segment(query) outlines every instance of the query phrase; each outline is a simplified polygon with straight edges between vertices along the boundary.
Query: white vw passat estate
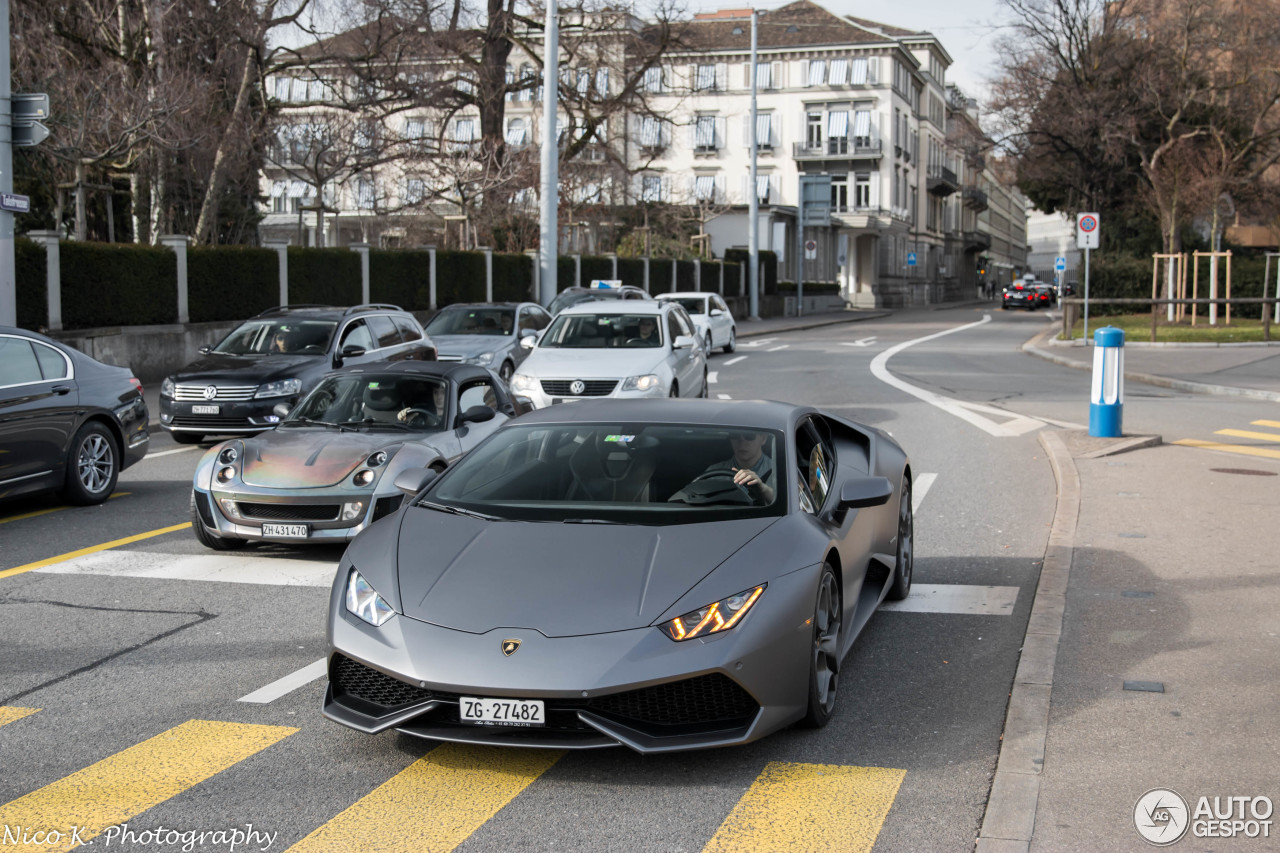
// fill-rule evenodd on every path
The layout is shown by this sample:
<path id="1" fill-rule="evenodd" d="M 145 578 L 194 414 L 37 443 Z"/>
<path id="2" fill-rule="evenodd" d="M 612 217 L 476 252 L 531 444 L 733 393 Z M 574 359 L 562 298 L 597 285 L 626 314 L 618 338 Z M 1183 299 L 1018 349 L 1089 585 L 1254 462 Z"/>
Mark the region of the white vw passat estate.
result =
<path id="1" fill-rule="evenodd" d="M 563 310 L 539 337 L 526 336 L 520 344 L 533 350 L 510 381 L 513 392 L 531 399 L 536 408 L 587 398 L 610 397 L 707 397 L 707 354 L 689 316 L 679 304 L 670 302 L 590 302 Z"/>
<path id="2" fill-rule="evenodd" d="M 660 294 L 656 299 L 674 301 L 681 305 L 689 315 L 703 341 L 703 346 L 707 353 L 716 348 L 723 348 L 724 353 L 732 353 L 736 346 L 736 324 L 728 307 L 718 294 L 705 292 L 675 292 Z"/>

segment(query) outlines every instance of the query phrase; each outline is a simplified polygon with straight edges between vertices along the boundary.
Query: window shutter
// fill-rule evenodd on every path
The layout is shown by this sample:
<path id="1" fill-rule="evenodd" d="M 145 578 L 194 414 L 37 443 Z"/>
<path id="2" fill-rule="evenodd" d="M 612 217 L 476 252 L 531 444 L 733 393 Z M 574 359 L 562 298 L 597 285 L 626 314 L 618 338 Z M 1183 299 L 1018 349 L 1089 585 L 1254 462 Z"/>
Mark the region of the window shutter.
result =
<path id="1" fill-rule="evenodd" d="M 808 60 L 801 60 L 800 64 L 802 76 L 805 81 L 804 85 L 807 87 L 812 85 L 810 69 L 812 63 Z"/>
<path id="2" fill-rule="evenodd" d="M 727 63 L 718 63 L 715 68 L 715 87 L 717 91 L 723 92 L 728 89 L 728 67 Z"/>
<path id="3" fill-rule="evenodd" d="M 719 174 L 715 176 L 714 185 L 715 187 L 713 199 L 716 203 L 724 203 L 726 200 L 726 179 L 724 175 Z"/>
<path id="4" fill-rule="evenodd" d="M 785 88 L 786 82 L 784 75 L 785 63 L 778 61 L 772 62 L 772 72 L 771 89 Z"/>
<path id="5" fill-rule="evenodd" d="M 751 113 L 748 109 L 743 115 L 743 146 L 750 150 L 751 142 Z"/>
<path id="6" fill-rule="evenodd" d="M 715 120 L 715 138 L 712 146 L 719 150 L 727 147 L 727 118 L 718 116 Z"/>
<path id="7" fill-rule="evenodd" d="M 782 144 L 782 119 L 780 114 L 775 113 L 770 116 L 771 130 L 770 140 L 775 148 L 781 148 Z"/>
<path id="8" fill-rule="evenodd" d="M 751 88 L 750 63 L 742 63 L 743 83 L 744 88 L 749 90 Z"/>

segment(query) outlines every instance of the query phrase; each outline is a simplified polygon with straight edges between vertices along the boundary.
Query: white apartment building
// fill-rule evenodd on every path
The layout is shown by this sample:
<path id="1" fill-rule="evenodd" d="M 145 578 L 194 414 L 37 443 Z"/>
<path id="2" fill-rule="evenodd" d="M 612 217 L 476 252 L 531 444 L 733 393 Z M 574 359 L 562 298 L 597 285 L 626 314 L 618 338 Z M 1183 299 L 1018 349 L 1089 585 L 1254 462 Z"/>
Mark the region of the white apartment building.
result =
<path id="1" fill-rule="evenodd" d="M 972 294 L 977 256 L 995 243 L 1025 252 L 1025 226 L 1019 238 L 1012 197 L 999 213 L 986 212 L 995 180 L 973 149 L 949 142 L 948 130 L 960 117 L 977 127 L 976 109 L 945 82 L 951 56 L 934 36 L 827 11 L 809 0 L 798 1 L 759 16 L 757 66 L 750 68 L 751 12 L 729 10 L 695 16 L 681 31 L 681 50 L 669 53 L 639 81 L 647 111 L 609 117 L 574 158 L 561 166 L 561 251 L 604 252 L 573 211 L 578 207 L 663 202 L 696 208 L 714 256 L 748 244 L 749 227 L 757 228 L 759 248 L 778 253 L 780 279 L 794 281 L 802 259 L 805 282 L 835 282 L 853 305 L 896 306 L 936 302 Z M 264 238 L 335 246 L 358 240 L 414 244 L 413 221 L 427 213 L 423 198 L 440 199 L 453 182 L 465 198 L 466 154 L 479 140 L 479 118 L 471 107 L 444 115 L 408 108 L 375 128 L 358 123 L 338 133 L 378 156 L 328 180 L 289 169 L 287 143 L 263 176 L 269 211 L 262 229 Z M 511 181 L 525 181 L 514 202 L 537 219 L 537 157 L 542 121 L 541 83 L 534 58 L 515 50 L 508 61 L 507 83 L 529 81 L 505 97 L 503 134 L 513 161 Z M 586 20 L 562 24 L 562 32 L 588 34 L 600 43 L 561 58 L 561 99 L 578 99 L 579 106 L 617 93 L 626 77 L 626 51 L 609 31 Z M 321 84 L 282 77 L 271 90 L 301 116 L 320 108 Z M 749 187 L 751 80 L 757 87 L 757 182 Z M 432 217 L 465 221 L 465 206 L 432 203 Z M 458 71 L 425 62 L 409 73 L 436 80 Z M 557 138 L 579 138 L 581 120 L 561 115 Z M 748 223 L 748 201 L 753 190 L 760 200 L 758 222 Z M 629 17 L 613 27 L 639 30 L 645 24 Z M 797 229 L 802 184 L 806 225 Z M 374 140 L 396 140 L 401 148 L 373 145 Z M 299 135 L 313 132 L 301 117 Z"/>

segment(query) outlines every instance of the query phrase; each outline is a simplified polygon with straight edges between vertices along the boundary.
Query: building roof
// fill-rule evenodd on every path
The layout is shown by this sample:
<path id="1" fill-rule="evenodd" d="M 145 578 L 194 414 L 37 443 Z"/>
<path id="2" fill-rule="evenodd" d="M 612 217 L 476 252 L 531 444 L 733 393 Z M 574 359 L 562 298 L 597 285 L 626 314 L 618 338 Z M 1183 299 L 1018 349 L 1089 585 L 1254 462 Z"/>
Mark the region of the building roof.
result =
<path id="1" fill-rule="evenodd" d="M 900 36 L 921 35 L 914 32 L 839 16 L 808 0 L 797 1 L 760 15 L 757 38 L 758 49 L 771 49 L 791 47 L 813 47 L 894 42 Z M 692 50 L 750 50 L 750 10 L 722 10 L 718 12 L 698 15 L 681 29 L 682 47 Z"/>

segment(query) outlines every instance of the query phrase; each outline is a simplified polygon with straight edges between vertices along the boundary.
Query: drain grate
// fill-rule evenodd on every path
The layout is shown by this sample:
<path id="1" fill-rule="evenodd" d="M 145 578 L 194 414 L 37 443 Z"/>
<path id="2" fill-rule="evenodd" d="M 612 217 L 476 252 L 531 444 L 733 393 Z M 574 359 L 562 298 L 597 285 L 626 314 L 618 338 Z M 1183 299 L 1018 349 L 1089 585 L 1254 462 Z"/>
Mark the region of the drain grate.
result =
<path id="1" fill-rule="evenodd" d="M 1276 472 L 1253 469 L 1231 468 L 1213 468 L 1209 471 L 1220 473 L 1255 476 L 1277 476 Z"/>

